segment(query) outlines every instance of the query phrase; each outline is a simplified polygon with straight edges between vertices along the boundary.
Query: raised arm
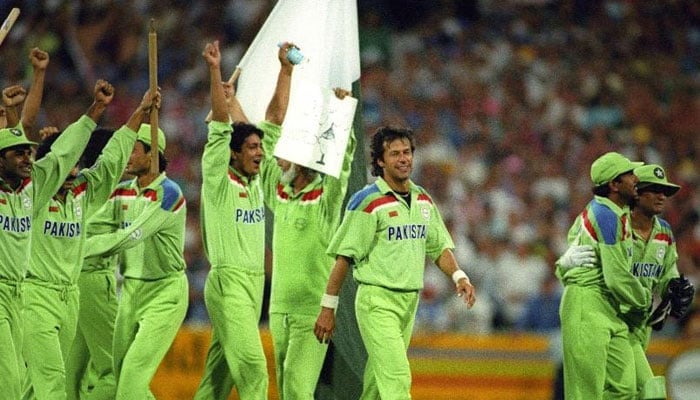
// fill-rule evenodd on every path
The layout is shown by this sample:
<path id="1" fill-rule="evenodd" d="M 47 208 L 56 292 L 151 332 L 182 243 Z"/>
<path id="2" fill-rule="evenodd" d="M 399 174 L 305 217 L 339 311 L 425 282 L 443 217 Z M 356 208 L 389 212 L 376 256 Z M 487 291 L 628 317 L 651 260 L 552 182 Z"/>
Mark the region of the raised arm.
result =
<path id="1" fill-rule="evenodd" d="M 2 98 L 5 109 L 6 123 L 8 128 L 14 128 L 20 123 L 18 107 L 26 100 L 26 91 L 22 86 L 14 85 L 3 89 L 2 94 Z"/>
<path id="2" fill-rule="evenodd" d="M 45 75 L 49 62 L 49 54 L 36 47 L 30 50 L 29 58 L 33 68 L 33 79 L 22 112 L 22 124 L 25 131 L 32 141 L 36 138 L 33 132 L 37 122 L 43 96 Z"/>
<path id="3" fill-rule="evenodd" d="M 135 132 L 138 132 L 142 123 L 149 122 L 148 118 L 153 107 L 160 110 L 161 98 L 161 94 L 159 89 L 154 95 L 151 94 L 150 89 L 145 92 L 140 103 L 131 115 L 125 124 L 130 129 Z"/>
<path id="4" fill-rule="evenodd" d="M 287 53 L 290 48 L 294 47 L 293 43 L 285 43 L 278 49 L 278 59 L 280 63 L 280 72 L 279 70 L 275 91 L 267 108 L 265 119 L 270 122 L 277 125 L 281 125 L 285 118 L 289 102 L 293 64 L 287 58 Z"/>
<path id="5" fill-rule="evenodd" d="M 221 60 L 221 55 L 218 41 L 206 44 L 203 55 L 209 67 L 210 77 L 210 92 L 212 112 L 212 120 L 220 122 L 229 122 L 229 118 L 227 108 L 226 99 L 222 82 L 220 66 Z"/>
<path id="6" fill-rule="evenodd" d="M 237 69 L 233 76 L 231 80 L 223 83 L 224 91 L 228 112 L 233 122 L 239 122 L 250 123 L 244 112 L 241 105 L 235 95 L 235 86 L 234 88 L 235 81 L 239 75 L 240 69 Z"/>
<path id="7" fill-rule="evenodd" d="M 89 117 L 92 121 L 97 122 L 105 111 L 108 104 L 110 104 L 114 96 L 114 88 L 109 82 L 100 79 L 95 84 L 93 93 L 94 97 L 93 102 L 86 112 L 85 115 Z"/>

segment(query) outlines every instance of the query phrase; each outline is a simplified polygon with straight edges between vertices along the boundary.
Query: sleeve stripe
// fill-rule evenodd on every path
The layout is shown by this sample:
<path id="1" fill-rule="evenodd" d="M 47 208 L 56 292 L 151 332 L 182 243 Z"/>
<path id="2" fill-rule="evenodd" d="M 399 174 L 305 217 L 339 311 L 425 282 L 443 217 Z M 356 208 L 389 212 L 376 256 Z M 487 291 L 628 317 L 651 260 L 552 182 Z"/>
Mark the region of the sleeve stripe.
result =
<path id="1" fill-rule="evenodd" d="M 593 226 L 588 216 L 588 209 L 584 209 L 582 216 L 584 226 L 586 230 L 592 238 L 596 241 L 598 241 L 597 235 Z"/>
<path id="2" fill-rule="evenodd" d="M 386 195 L 370 202 L 363 210 L 366 213 L 372 213 L 376 208 L 392 203 L 398 203 L 398 200 L 394 196 L 390 195 Z"/>

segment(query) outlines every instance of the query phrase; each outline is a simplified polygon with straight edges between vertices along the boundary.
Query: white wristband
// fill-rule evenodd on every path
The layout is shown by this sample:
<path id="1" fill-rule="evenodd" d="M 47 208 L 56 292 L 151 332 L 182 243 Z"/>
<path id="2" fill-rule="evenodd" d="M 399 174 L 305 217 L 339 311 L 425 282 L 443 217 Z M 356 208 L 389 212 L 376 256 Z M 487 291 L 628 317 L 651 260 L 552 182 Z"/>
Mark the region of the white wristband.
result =
<path id="1" fill-rule="evenodd" d="M 324 293 L 322 297 L 320 305 L 327 308 L 336 309 L 338 305 L 339 301 L 339 296 L 330 295 Z"/>
<path id="2" fill-rule="evenodd" d="M 459 280 L 463 278 L 467 280 L 468 283 L 470 283 L 470 281 L 468 277 L 464 271 L 460 269 L 457 269 L 452 275 L 452 279 L 455 284 L 458 284 Z"/>

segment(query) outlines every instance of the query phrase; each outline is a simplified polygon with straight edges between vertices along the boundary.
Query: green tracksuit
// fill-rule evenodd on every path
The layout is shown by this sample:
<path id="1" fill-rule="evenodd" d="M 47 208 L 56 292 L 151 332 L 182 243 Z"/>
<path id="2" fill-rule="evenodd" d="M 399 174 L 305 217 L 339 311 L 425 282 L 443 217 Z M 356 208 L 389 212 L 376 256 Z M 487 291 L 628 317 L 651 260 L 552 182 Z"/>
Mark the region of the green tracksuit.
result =
<path id="1" fill-rule="evenodd" d="M 122 127 L 109 141 L 95 165 L 80 172 L 63 200 L 54 196 L 46 206 L 34 209 L 31 256 L 25 282 L 24 335 L 23 355 L 27 365 L 28 377 L 24 393 L 33 390 L 37 398 L 64 398 L 66 393 L 65 360 L 75 335 L 78 313 L 78 289 L 77 284 L 84 249 L 86 220 L 103 205 L 118 182 L 127 162 L 137 135 L 127 127 Z"/>
<path id="2" fill-rule="evenodd" d="M 381 177 L 355 194 L 350 200 L 342 223 L 330 243 L 327 253 L 334 258 L 341 255 L 354 260 L 354 278 L 359 284 L 355 303 L 357 323 L 368 354 L 368 360 L 365 370 L 362 399 L 410 399 L 411 374 L 406 352 L 410 341 L 418 303 L 419 291 L 422 287 L 426 256 L 435 261 L 444 250 L 455 248 L 436 205 L 422 187 L 410 183 L 410 207 L 401 196 L 392 191 Z"/>
<path id="3" fill-rule="evenodd" d="M 654 216 L 653 226 L 648 241 L 633 232 L 634 246 L 634 261 L 632 267 L 632 274 L 637 277 L 643 286 L 661 298 L 666 292 L 670 280 L 680 276 L 676 264 L 678 257 L 675 241 L 670 225 L 663 219 Z M 651 336 L 651 328 L 643 323 L 630 327 L 630 337 L 634 354 L 637 387 L 640 399 L 666 399 L 665 380 L 661 377 L 654 377 L 645 353 Z"/>
<path id="4" fill-rule="evenodd" d="M 628 334 L 628 323 L 643 320 L 651 301 L 650 293 L 631 272 L 633 247 L 629 211 L 628 207 L 621 208 L 605 197 L 595 196 L 575 221 L 568 233 L 569 245 L 589 244 L 594 247 L 599 263 L 598 268 L 587 268 L 557 269 L 557 274 L 565 287 L 560 310 L 563 344 L 565 391 L 567 400 L 590 400 L 607 398 L 633 399 L 635 391 L 634 369 L 630 366 L 634 360 Z"/>
<path id="5" fill-rule="evenodd" d="M 69 400 L 85 399 L 104 400 L 114 399 L 116 392 L 116 383 L 113 369 L 112 346 L 117 309 L 116 280 L 115 276 L 118 260 L 118 255 L 91 257 L 83 260 L 78 286 L 80 295 L 79 315 L 76 333 L 66 364 L 67 394 Z M 107 221 L 100 221 L 99 217 L 106 217 L 100 212 L 88 220 L 86 230 L 88 237 L 99 234 L 112 232 L 111 218 Z M 113 207 L 112 203 L 107 203 L 103 207 Z"/>
<path id="6" fill-rule="evenodd" d="M 232 125 L 212 120 L 208 125 L 209 133 L 202 159 L 201 221 L 204 246 L 211 268 L 205 286 L 205 301 L 212 325 L 212 340 L 207 356 L 204 373 L 194 399 L 227 399 L 234 385 L 241 399 L 267 399 L 268 382 L 267 365 L 258 329 L 261 312 L 264 280 L 265 212 L 263 201 L 263 193 L 259 177 L 248 179 L 230 166 L 231 151 L 229 145 L 232 133 Z M 262 129 L 266 132 L 280 128 L 270 125 L 262 125 Z"/>
<path id="7" fill-rule="evenodd" d="M 265 134 L 263 142 L 267 163 L 274 167 L 267 168 L 262 178 L 266 204 L 274 212 L 274 225 L 272 246 L 273 266 L 270 306 L 270 329 L 273 340 L 277 384 L 281 400 L 312 399 L 328 346 L 318 342 L 313 331 L 320 303 L 333 263 L 333 258 L 325 253 L 330 239 L 339 225 L 342 202 L 345 196 L 355 147 L 354 132 L 350 138 L 339 178 L 317 175 L 313 181 L 295 195 L 292 187 L 280 184 L 281 169 L 275 166 L 273 152 L 280 135 Z"/>
<path id="8" fill-rule="evenodd" d="M 135 179 L 121 183 L 113 193 L 109 201 L 112 207 L 104 207 L 99 212 L 108 215 L 97 217 L 104 221 L 111 215 L 115 230 L 111 233 L 88 237 L 86 257 L 120 253 L 122 274 L 124 278 L 115 326 L 113 351 L 114 371 L 117 382 L 116 399 L 134 400 L 152 398 L 149 387 L 150 382 L 176 335 L 184 319 L 188 303 L 188 286 L 185 274 L 184 247 L 186 216 L 185 199 L 178 185 L 162 174 L 145 188 L 139 188 Z"/>
<path id="9" fill-rule="evenodd" d="M 53 145 L 51 152 L 34 164 L 30 179 L 25 180 L 16 191 L 0 179 L 0 277 L 0 344 L 0 387 L 7 398 L 15 399 L 21 396 L 21 380 L 20 380 L 23 327 L 21 311 L 23 307 L 22 285 L 30 260 L 31 229 L 34 210 L 44 209 L 63 183 L 70 170 L 75 166 L 87 143 L 90 134 L 97 124 L 86 116 L 82 116 L 79 120 L 69 126 Z"/>

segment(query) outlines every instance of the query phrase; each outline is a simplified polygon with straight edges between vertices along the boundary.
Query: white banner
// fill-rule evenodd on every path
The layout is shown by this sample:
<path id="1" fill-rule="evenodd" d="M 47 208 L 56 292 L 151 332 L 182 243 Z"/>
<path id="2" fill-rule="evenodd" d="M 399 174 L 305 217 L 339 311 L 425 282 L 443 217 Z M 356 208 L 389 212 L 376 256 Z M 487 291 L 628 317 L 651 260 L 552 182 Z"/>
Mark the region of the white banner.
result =
<path id="1" fill-rule="evenodd" d="M 295 67 L 292 89 L 292 97 L 299 99 L 295 94 L 300 88 L 299 82 L 330 89 L 338 87 L 351 91 L 352 83 L 360 78 L 360 67 L 357 12 L 356 0 L 279 0 L 275 6 L 238 65 L 241 69 L 241 74 L 238 80 L 236 95 L 247 117 L 253 124 L 263 120 L 267 106 L 273 94 L 280 66 L 277 58 L 278 42 L 294 42 L 305 56 L 305 61 Z M 301 106 L 290 103 L 287 119 L 297 110 Z M 305 101 L 305 97 L 301 97 L 301 101 Z"/>
<path id="2" fill-rule="evenodd" d="M 343 100 L 338 99 L 332 90 L 299 82 L 300 90 L 293 92 L 290 99 L 290 105 L 284 122 L 282 126 L 282 134 L 274 150 L 275 156 L 338 178 L 340 174 L 358 100 L 347 95 Z"/>

